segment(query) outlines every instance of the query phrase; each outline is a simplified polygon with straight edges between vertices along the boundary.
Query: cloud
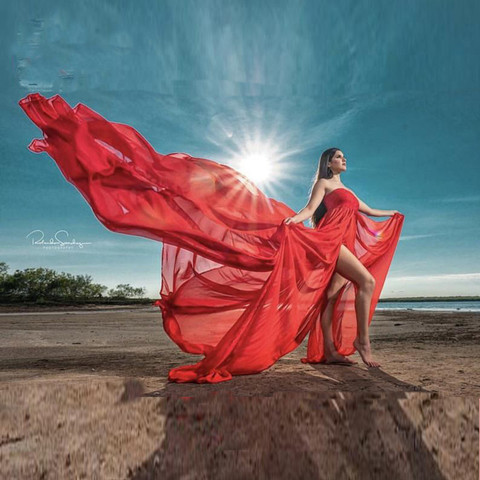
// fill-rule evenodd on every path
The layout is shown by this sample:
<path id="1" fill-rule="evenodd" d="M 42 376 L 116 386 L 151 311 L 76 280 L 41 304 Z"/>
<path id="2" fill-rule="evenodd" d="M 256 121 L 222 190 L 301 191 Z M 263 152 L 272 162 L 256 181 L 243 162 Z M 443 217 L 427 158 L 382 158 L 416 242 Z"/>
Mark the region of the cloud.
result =
<path id="1" fill-rule="evenodd" d="M 413 240 L 421 238 L 432 237 L 438 236 L 443 234 L 444 233 L 440 233 L 438 234 L 429 234 L 409 235 L 402 235 L 399 240 L 402 241 L 409 240 Z"/>

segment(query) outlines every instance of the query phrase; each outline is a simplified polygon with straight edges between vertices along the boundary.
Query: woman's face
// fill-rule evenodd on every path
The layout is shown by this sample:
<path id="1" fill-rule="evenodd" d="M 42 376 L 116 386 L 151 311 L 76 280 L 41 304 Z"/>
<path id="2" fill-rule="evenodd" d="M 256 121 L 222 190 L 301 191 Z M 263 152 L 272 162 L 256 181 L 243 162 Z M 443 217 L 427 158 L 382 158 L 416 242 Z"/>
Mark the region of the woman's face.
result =
<path id="1" fill-rule="evenodd" d="M 334 171 L 342 171 L 346 170 L 346 158 L 341 150 L 337 150 L 331 160 L 329 165 L 333 172 Z"/>

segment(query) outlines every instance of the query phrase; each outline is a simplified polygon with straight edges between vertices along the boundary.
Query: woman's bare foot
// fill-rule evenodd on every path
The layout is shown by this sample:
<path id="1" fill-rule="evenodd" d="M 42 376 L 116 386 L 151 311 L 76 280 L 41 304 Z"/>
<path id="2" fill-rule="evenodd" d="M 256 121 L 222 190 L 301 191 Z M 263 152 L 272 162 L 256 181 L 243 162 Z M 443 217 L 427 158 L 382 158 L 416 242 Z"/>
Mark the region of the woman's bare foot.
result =
<path id="1" fill-rule="evenodd" d="M 369 341 L 365 342 L 360 342 L 357 336 L 353 343 L 354 346 L 358 351 L 364 363 L 368 366 L 373 367 L 377 367 L 381 366 L 379 363 L 373 360 L 371 352 L 370 343 Z"/>
<path id="2" fill-rule="evenodd" d="M 329 364 L 333 364 L 350 365 L 357 364 L 357 362 L 350 359 L 340 354 L 335 350 L 332 350 L 324 349 L 324 353 L 325 361 L 324 363 Z"/>

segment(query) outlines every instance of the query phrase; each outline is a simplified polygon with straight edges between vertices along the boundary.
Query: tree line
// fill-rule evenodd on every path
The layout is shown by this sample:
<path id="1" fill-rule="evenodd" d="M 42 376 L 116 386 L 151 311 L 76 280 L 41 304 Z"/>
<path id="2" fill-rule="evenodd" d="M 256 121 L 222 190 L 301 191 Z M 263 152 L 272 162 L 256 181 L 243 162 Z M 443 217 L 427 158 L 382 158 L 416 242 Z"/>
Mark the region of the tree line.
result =
<path id="1" fill-rule="evenodd" d="M 0 303 L 33 302 L 37 303 L 64 302 L 107 302 L 128 300 L 130 304 L 133 299 L 141 300 L 145 293 L 145 287 L 135 288 L 128 284 L 118 284 L 114 289 L 98 283 L 93 283 L 91 275 L 73 275 L 69 273 L 60 272 L 47 268 L 29 268 L 22 270 L 16 270 L 12 273 L 8 273 L 9 267 L 5 262 L 0 262 Z M 148 300 L 143 297 L 143 301 Z"/>

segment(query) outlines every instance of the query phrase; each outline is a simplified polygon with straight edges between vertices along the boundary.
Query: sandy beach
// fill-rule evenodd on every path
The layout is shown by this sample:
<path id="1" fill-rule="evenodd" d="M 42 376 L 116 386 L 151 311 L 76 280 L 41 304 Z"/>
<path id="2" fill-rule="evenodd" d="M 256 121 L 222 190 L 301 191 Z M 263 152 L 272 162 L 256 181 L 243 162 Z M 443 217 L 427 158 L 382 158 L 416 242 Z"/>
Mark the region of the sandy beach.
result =
<path id="1" fill-rule="evenodd" d="M 306 352 L 306 342 L 261 374 L 240 376 L 218 385 L 167 383 L 169 368 L 197 361 L 200 357 L 182 352 L 164 333 L 158 307 L 138 307 L 111 309 L 68 308 L 33 312 L 4 307 L 0 311 L 0 450 L 1 478 L 280 478 L 384 478 L 389 471 L 391 478 L 478 478 L 478 414 L 480 391 L 480 313 L 456 312 L 377 311 L 370 327 L 372 347 L 381 369 L 367 369 L 357 353 L 351 357 L 359 362 L 354 367 L 301 364 L 300 359 Z"/>

